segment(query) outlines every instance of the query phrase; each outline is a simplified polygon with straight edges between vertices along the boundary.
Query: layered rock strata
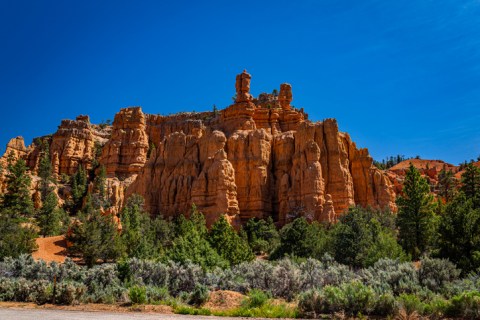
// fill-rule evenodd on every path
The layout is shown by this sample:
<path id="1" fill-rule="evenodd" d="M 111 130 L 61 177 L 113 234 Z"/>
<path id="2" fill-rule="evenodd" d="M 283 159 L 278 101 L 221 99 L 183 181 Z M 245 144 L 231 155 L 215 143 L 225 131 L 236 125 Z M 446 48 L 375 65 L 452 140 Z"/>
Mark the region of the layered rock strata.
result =
<path id="1" fill-rule="evenodd" d="M 271 215 L 281 226 L 295 216 L 303 215 L 312 220 L 332 222 L 350 206 L 358 205 L 395 210 L 395 196 L 391 182 L 382 171 L 375 168 L 366 149 L 358 149 L 347 134 L 339 131 L 336 119 L 327 119 L 322 122 L 310 122 L 306 113 L 291 106 L 293 97 L 291 84 L 281 84 L 279 94 L 262 94 L 256 99 L 249 93 L 251 76 L 245 71 L 236 78 L 236 101 L 222 111 L 194 113 L 183 113 L 171 116 L 145 115 L 139 107 L 125 108 L 116 115 L 112 126 L 107 133 L 90 124 L 87 118 L 79 117 L 75 121 L 65 120 L 51 139 L 50 151 L 56 174 L 73 174 L 80 164 L 90 169 L 94 160 L 105 166 L 108 176 L 108 187 L 116 213 L 123 205 L 127 197 L 135 193 L 144 196 L 146 209 L 155 215 L 161 214 L 167 217 L 189 213 L 193 204 L 205 214 L 209 224 L 225 213 L 232 224 L 239 224 L 253 217 L 263 218 Z M 101 155 L 97 156 L 100 147 Z"/>

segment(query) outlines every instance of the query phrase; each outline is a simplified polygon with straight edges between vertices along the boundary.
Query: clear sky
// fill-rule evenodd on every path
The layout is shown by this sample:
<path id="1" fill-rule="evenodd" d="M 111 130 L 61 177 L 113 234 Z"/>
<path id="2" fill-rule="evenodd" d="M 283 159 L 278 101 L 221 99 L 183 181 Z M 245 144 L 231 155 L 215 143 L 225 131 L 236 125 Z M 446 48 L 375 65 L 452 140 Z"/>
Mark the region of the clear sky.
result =
<path id="1" fill-rule="evenodd" d="M 88 113 L 93 123 L 109 119 L 122 107 L 140 105 L 146 113 L 165 114 L 178 112 L 211 110 L 213 103 L 222 109 L 230 103 L 235 91 L 235 75 L 245 69 L 252 74 L 252 93 L 270 92 L 284 81 L 293 85 L 294 106 L 305 108 L 311 119 L 338 118 L 340 130 L 348 132 L 359 147 L 367 147 L 375 159 L 398 154 L 445 160 L 456 164 L 480 156 L 480 0 L 426 0 L 404 1 L 393 0 L 231 1 L 141 1 L 83 1 L 0 0 L 0 107 L 0 153 L 11 137 L 22 135 L 29 144 L 33 137 L 53 133 L 62 119 Z"/>

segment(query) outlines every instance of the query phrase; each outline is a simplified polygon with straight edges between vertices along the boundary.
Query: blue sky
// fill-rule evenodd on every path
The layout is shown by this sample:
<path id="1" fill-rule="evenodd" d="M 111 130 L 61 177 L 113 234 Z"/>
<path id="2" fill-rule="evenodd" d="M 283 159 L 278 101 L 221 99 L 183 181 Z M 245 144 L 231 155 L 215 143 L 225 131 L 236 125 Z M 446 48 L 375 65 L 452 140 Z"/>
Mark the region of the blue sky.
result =
<path id="1" fill-rule="evenodd" d="M 123 106 L 141 105 L 146 113 L 167 114 L 182 111 L 211 110 L 213 103 L 224 109 L 234 94 L 234 76 L 245 68 L 252 74 L 252 93 L 270 92 L 284 82 L 292 83 L 295 107 L 304 107 L 312 119 L 337 118 L 341 130 L 348 132 L 359 147 L 367 147 L 375 159 L 398 154 L 444 160 L 456 163 L 480 156 L 480 0 L 442 0 L 392 1 L 386 0 L 242 1 L 44 1 L 1 0 L 0 5 L 0 99 L 1 106 L 0 153 L 11 137 L 23 135 L 29 144 L 33 137 L 54 132 L 62 119 L 88 113 L 94 123 L 111 118 Z"/>

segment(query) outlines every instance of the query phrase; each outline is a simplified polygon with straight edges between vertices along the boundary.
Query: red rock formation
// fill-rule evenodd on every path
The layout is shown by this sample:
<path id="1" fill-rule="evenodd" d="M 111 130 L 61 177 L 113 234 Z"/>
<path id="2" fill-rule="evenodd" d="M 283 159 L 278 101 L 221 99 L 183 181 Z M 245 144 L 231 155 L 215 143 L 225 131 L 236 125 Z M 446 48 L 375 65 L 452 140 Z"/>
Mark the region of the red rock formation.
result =
<path id="1" fill-rule="evenodd" d="M 108 213 L 116 214 L 130 194 L 138 193 L 145 198 L 146 209 L 152 213 L 173 216 L 183 213 L 188 214 L 193 203 L 205 216 L 209 225 L 224 213 L 232 224 L 237 224 L 250 218 L 272 216 L 282 225 L 294 215 L 305 215 L 311 219 L 333 223 L 348 207 L 356 204 L 395 210 L 393 186 L 386 174 L 374 167 L 366 149 L 358 149 L 347 134 L 339 132 L 337 123 L 333 118 L 316 123 L 309 121 L 306 113 L 291 106 L 292 93 L 290 84 L 282 84 L 278 95 L 262 94 L 256 99 L 249 93 L 251 76 L 245 71 L 236 78 L 236 102 L 220 112 L 184 113 L 171 116 L 145 115 L 139 107 L 123 108 L 115 117 L 112 128 L 102 129 L 89 123 L 88 118 L 81 116 L 74 121 L 64 120 L 52 138 L 50 150 L 56 174 L 75 172 L 80 163 L 90 169 L 98 149 L 103 146 L 99 162 L 106 166 L 108 192 L 113 206 Z M 32 157 L 32 167 L 38 158 L 32 150 L 22 156 Z"/>
<path id="2" fill-rule="evenodd" d="M 147 154 L 149 146 L 148 139 L 146 132 L 146 118 L 139 107 L 124 108 L 116 115 L 114 119 L 111 137 L 105 145 L 103 149 L 100 161 L 106 168 L 107 175 L 111 177 L 116 175 L 123 177 L 130 174 L 139 172 L 146 162 Z"/>

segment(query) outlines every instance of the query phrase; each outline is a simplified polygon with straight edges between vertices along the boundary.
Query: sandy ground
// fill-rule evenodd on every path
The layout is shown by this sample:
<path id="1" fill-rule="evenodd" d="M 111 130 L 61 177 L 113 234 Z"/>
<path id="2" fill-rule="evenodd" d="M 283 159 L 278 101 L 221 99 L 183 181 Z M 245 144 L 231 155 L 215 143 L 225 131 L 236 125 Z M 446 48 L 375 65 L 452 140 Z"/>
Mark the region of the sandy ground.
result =
<path id="1" fill-rule="evenodd" d="M 66 255 L 66 242 L 64 236 L 55 236 L 53 237 L 37 238 L 36 242 L 38 246 L 38 250 L 32 253 L 33 258 L 36 260 L 42 259 L 48 262 L 52 262 L 53 261 L 61 263 L 65 261 Z"/>

